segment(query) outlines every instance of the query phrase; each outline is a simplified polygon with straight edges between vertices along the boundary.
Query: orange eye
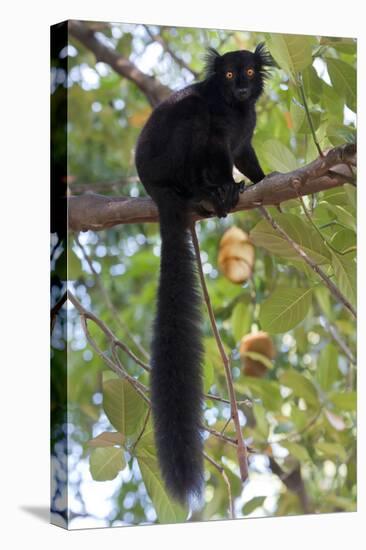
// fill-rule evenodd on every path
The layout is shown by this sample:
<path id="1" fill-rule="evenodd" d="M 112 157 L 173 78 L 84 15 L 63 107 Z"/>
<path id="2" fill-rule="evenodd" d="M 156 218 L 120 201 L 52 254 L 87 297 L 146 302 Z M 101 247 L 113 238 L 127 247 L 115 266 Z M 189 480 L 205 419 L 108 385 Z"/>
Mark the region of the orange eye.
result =
<path id="1" fill-rule="evenodd" d="M 247 76 L 250 78 L 252 78 L 254 76 L 255 72 L 253 68 L 248 68 L 246 71 Z"/>
<path id="2" fill-rule="evenodd" d="M 232 79 L 233 77 L 233 72 L 229 71 L 227 72 L 226 73 L 226 78 L 228 79 Z"/>

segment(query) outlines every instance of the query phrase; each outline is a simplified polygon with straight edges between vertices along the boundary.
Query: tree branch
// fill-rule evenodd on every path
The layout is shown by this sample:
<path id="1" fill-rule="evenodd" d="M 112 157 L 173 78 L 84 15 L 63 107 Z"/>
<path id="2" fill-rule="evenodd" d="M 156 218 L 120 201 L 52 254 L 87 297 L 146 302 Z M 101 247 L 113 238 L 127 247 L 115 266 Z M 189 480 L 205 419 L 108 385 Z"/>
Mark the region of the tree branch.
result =
<path id="1" fill-rule="evenodd" d="M 68 24 L 69 33 L 89 50 L 93 52 L 97 60 L 108 64 L 120 75 L 135 83 L 138 87 L 146 96 L 152 106 L 155 106 L 169 96 L 172 92 L 170 88 L 160 83 L 157 79 L 142 72 L 128 59 L 121 55 L 115 50 L 105 45 L 97 38 L 93 29 L 87 26 L 87 24 L 81 21 L 71 20 Z"/>
<path id="2" fill-rule="evenodd" d="M 264 217 L 281 236 L 285 239 L 312 270 L 316 272 L 323 281 L 335 298 L 343 304 L 352 314 L 356 319 L 357 315 L 355 309 L 352 305 L 327 275 L 307 253 L 303 249 L 303 248 L 290 237 L 276 221 L 262 205 L 259 209 Z"/>
<path id="3" fill-rule="evenodd" d="M 195 252 L 199 276 L 204 297 L 210 320 L 213 333 L 216 340 L 218 349 L 222 359 L 230 401 L 232 419 L 234 423 L 237 440 L 237 454 L 241 480 L 244 482 L 248 479 L 248 466 L 247 451 L 240 424 L 237 404 L 229 359 L 225 351 L 217 326 L 208 291 L 206 284 L 200 256 L 200 251 L 197 236 L 193 223 L 191 229 L 192 239 Z M 221 437 L 226 437 L 222 433 Z"/>
<path id="4" fill-rule="evenodd" d="M 199 74 L 188 66 L 184 61 L 184 60 L 177 56 L 174 51 L 170 48 L 169 44 L 166 42 L 161 34 L 154 34 L 151 30 L 148 25 L 144 25 L 145 29 L 152 41 L 159 43 L 163 47 L 164 51 L 168 53 L 174 61 L 180 68 L 185 69 L 191 73 L 195 78 L 198 78 Z"/>
<path id="5" fill-rule="evenodd" d="M 346 144 L 330 150 L 324 157 L 320 157 L 308 164 L 288 173 L 270 175 L 258 183 L 247 187 L 232 212 L 248 210 L 261 206 L 277 206 L 286 201 L 342 185 L 350 180 L 349 165 L 356 165 L 356 144 Z M 111 197 L 90 193 L 84 195 L 68 197 L 69 228 L 74 231 L 103 230 L 120 224 L 150 222 L 158 222 L 158 212 L 155 203 L 149 198 Z M 192 211 L 192 219 L 195 221 L 213 216 L 215 214 L 204 216 Z"/>
<path id="6" fill-rule="evenodd" d="M 146 394 L 149 389 L 135 378 L 128 374 L 115 354 L 114 349 L 120 342 L 106 325 L 106 324 L 97 317 L 91 312 L 85 309 L 82 305 L 70 291 L 68 291 L 67 296 L 70 301 L 79 313 L 83 331 L 88 342 L 94 350 L 115 373 L 120 377 L 126 379 L 146 402 L 150 405 L 150 401 Z M 107 353 L 102 351 L 95 341 L 88 330 L 87 321 L 88 319 L 94 322 L 99 327 L 106 337 L 111 347 L 115 362 L 111 360 Z"/>

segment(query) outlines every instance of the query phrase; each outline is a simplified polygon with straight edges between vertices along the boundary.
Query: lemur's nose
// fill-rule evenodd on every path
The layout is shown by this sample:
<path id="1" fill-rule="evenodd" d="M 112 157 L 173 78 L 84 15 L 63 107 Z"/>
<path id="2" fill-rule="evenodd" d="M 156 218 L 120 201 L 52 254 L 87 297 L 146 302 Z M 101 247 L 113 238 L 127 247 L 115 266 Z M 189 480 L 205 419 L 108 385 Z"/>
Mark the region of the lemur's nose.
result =
<path id="1" fill-rule="evenodd" d="M 240 95 L 245 95 L 243 94 L 247 93 L 248 89 L 247 87 L 242 87 L 244 88 L 240 88 L 239 87 L 238 92 Z"/>

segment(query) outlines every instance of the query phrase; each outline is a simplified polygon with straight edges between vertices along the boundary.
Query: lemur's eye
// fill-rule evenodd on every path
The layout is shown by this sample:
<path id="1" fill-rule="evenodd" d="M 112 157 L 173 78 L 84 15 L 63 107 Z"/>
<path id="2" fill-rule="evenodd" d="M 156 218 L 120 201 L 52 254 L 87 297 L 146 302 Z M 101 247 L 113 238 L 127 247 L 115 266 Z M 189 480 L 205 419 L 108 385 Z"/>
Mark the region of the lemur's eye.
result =
<path id="1" fill-rule="evenodd" d="M 246 73 L 249 78 L 253 78 L 253 77 L 255 73 L 254 69 L 252 68 L 248 68 L 247 70 L 246 68 Z"/>
<path id="2" fill-rule="evenodd" d="M 232 79 L 234 75 L 233 76 L 233 72 L 229 71 L 225 73 L 227 74 L 225 75 L 227 79 Z"/>

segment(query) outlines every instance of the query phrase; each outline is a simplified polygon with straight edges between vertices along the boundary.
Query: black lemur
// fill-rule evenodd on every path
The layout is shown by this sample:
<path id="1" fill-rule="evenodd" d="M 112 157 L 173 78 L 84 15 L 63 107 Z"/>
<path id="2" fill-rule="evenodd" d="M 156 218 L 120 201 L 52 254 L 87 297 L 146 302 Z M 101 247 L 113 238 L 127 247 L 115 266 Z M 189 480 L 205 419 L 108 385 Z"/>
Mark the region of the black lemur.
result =
<path id="1" fill-rule="evenodd" d="M 251 143 L 256 121 L 255 104 L 262 92 L 267 69 L 273 61 L 261 43 L 253 53 L 245 50 L 230 52 L 222 55 L 211 49 L 207 56 L 205 79 L 176 92 L 155 108 L 139 136 L 136 151 L 136 165 L 139 176 L 146 190 L 156 203 L 159 211 L 161 239 L 161 261 L 156 318 L 154 324 L 151 355 L 151 395 L 153 422 L 159 462 L 163 478 L 171 495 L 181 502 L 200 496 L 203 483 L 203 446 L 200 426 L 202 402 L 202 367 L 203 351 L 200 327 L 200 295 L 197 287 L 194 258 L 191 246 L 189 226 L 191 206 L 203 200 L 210 201 L 218 217 L 224 217 L 236 204 L 242 187 L 232 179 L 234 165 L 255 184 L 265 177 Z"/>

